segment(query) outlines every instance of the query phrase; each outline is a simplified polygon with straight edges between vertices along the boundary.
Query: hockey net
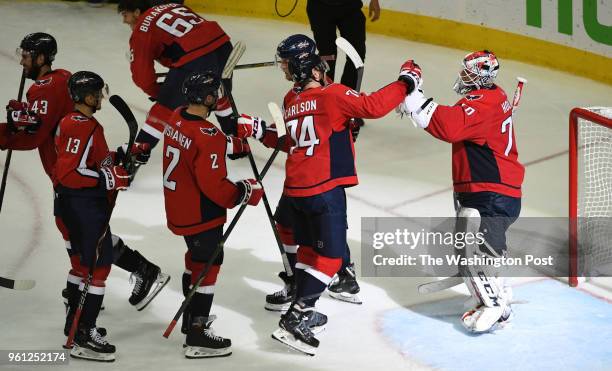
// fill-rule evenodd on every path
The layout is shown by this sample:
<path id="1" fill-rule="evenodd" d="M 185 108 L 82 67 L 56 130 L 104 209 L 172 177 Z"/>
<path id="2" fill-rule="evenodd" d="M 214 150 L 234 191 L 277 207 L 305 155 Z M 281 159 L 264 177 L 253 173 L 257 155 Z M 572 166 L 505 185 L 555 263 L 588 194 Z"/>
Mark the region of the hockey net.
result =
<path id="1" fill-rule="evenodd" d="M 612 279 L 609 278 L 612 272 L 612 108 L 594 107 L 588 109 L 576 108 L 570 112 L 569 159 L 569 186 L 570 190 L 569 209 L 569 249 L 570 255 L 569 284 L 576 287 L 581 279 L 590 280 L 607 288 L 612 288 Z"/>

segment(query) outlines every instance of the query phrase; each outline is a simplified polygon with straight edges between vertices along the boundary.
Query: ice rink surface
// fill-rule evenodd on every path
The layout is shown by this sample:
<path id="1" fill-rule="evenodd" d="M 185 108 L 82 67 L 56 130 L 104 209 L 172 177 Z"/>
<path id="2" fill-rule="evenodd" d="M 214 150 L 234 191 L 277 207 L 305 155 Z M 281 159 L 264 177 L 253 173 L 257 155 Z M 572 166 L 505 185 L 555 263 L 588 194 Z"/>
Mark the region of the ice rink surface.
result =
<path id="1" fill-rule="evenodd" d="M 489 347 L 495 352 L 490 369 L 517 369 L 522 352 L 552 349 L 559 355 L 571 353 L 575 342 L 583 343 L 583 356 L 600 360 L 593 369 L 612 369 L 612 353 L 600 345 L 612 343 L 611 303 L 559 284 L 524 286 L 520 288 L 534 305 L 522 305 L 513 327 L 501 336 L 489 335 L 470 337 L 462 332 L 456 315 L 448 318 L 449 326 L 427 326 L 436 317 L 424 315 L 424 303 L 445 307 L 457 301 L 458 292 L 449 291 L 429 296 L 419 296 L 415 287 L 427 279 L 393 278 L 361 278 L 363 306 L 342 303 L 323 297 L 317 306 L 331 318 L 326 331 L 320 336 L 321 346 L 314 359 L 294 353 L 270 339 L 279 315 L 263 310 L 264 295 L 281 288 L 276 273 L 283 267 L 263 207 L 248 208 L 226 245 L 225 260 L 216 289 L 213 313 L 219 317 L 214 326 L 218 334 L 233 339 L 233 356 L 211 360 L 186 360 L 181 353 L 183 337 L 177 329 L 168 341 L 160 336 L 181 302 L 184 240 L 171 234 L 165 225 L 161 175 L 161 153 L 156 149 L 149 165 L 141 170 L 131 190 L 120 194 L 111 225 L 114 232 L 173 277 L 168 286 L 144 312 L 138 312 L 127 303 L 130 290 L 126 271 L 112 270 L 105 295 L 106 308 L 97 322 L 108 329 L 110 342 L 117 346 L 117 361 L 110 365 L 72 361 L 69 369 L 180 370 L 206 367 L 211 370 L 346 370 L 471 369 L 471 360 Z M 0 218 L 0 276 L 36 279 L 37 285 L 32 291 L 20 292 L 0 289 L 0 349 L 58 349 L 63 342 L 63 305 L 60 297 L 68 267 L 64 245 L 52 220 L 52 186 L 43 171 L 36 151 L 13 153 L 6 196 Z M 450 172 L 450 145 L 437 141 L 392 113 L 382 119 L 368 122 L 356 145 L 360 186 L 349 189 L 349 243 L 359 266 L 360 217 L 368 216 L 447 216 L 453 214 Z M 514 124 L 521 161 L 527 165 L 522 216 L 565 216 L 567 212 L 567 133 L 569 109 L 578 106 L 612 106 L 612 87 L 590 80 L 502 58 L 498 83 L 512 96 L 518 75 L 529 80 Z M 42 30 L 54 35 L 60 45 L 54 68 L 96 71 L 109 83 L 112 93 L 124 97 L 141 123 L 151 103 L 131 81 L 127 56 L 130 31 L 112 7 L 93 9 L 82 3 L 17 3 L 0 0 L 0 65 L 2 73 L 0 103 L 16 97 L 21 69 L 13 52 L 25 34 Z M 428 45 L 369 34 L 363 91 L 373 91 L 396 79 L 400 64 L 411 57 L 423 67 L 425 93 L 446 105 L 459 99 L 451 89 L 465 51 Z M 277 43 L 290 34 L 311 32 L 305 25 L 264 20 L 211 15 L 206 18 L 217 20 L 235 41 L 244 40 L 248 48 L 240 63 L 272 61 Z M 237 71 L 234 75 L 234 96 L 240 111 L 269 118 L 266 107 L 268 101 L 280 102 L 290 85 L 276 67 Z M 109 103 L 96 116 L 104 126 L 110 147 L 124 143 L 128 129 Z M 593 309 L 599 332 L 589 327 L 572 326 L 570 331 L 561 321 L 573 321 L 573 317 L 544 314 L 569 312 L 577 301 Z M 264 181 L 269 199 L 274 205 L 282 189 L 283 170 L 280 158 Z M 231 163 L 230 175 L 234 179 L 252 177 L 247 160 Z M 576 341 L 549 343 L 528 335 L 544 327 L 551 338 L 569 336 Z M 535 356 L 526 369 L 561 369 Z M 260 167 L 270 154 L 261 145 L 251 144 Z M 568 298 L 573 300 L 553 301 L 549 298 Z M 522 349 L 509 346 L 520 342 Z M 437 356 L 445 362 L 432 361 Z"/>

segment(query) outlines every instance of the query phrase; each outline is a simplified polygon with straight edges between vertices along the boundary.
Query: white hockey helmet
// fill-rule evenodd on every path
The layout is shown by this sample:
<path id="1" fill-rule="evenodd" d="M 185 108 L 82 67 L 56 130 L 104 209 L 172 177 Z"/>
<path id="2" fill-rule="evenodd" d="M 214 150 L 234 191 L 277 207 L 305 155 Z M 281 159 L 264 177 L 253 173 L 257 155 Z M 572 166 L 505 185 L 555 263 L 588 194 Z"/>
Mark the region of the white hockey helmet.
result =
<path id="1" fill-rule="evenodd" d="M 499 63 L 494 53 L 486 50 L 469 53 L 462 61 L 462 69 L 454 85 L 453 90 L 459 94 L 463 95 L 473 90 L 484 88 L 490 88 L 493 84 L 499 69 Z"/>

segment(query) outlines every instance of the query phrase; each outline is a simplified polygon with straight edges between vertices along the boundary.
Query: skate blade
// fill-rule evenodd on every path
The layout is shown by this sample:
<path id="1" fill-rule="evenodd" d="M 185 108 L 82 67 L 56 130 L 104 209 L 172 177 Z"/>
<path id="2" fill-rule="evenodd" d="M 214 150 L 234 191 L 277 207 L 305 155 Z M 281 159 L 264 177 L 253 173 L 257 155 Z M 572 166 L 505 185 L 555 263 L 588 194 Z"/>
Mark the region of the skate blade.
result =
<path id="1" fill-rule="evenodd" d="M 154 284 L 154 288 L 152 288 L 149 294 L 140 302 L 134 305 L 138 311 L 144 310 L 148 305 L 159 293 L 167 284 L 171 278 L 168 274 L 160 273 Z"/>
<path id="2" fill-rule="evenodd" d="M 362 304 L 362 301 L 357 294 L 341 293 L 336 293 L 329 290 L 328 291 L 329 296 L 335 299 L 346 302 L 359 305 Z"/>
<path id="3" fill-rule="evenodd" d="M 285 312 L 290 308 L 291 304 L 292 303 L 282 304 L 271 304 L 266 302 L 264 308 L 269 311 L 281 312 Z"/>
<path id="4" fill-rule="evenodd" d="M 315 356 L 317 348 L 304 343 L 296 338 L 291 334 L 285 330 L 280 328 L 271 334 L 272 338 L 280 342 L 293 349 L 310 356 Z"/>
<path id="5" fill-rule="evenodd" d="M 74 343 L 74 345 L 70 352 L 70 356 L 73 358 L 82 359 L 91 361 L 102 362 L 115 362 L 115 353 L 99 353 L 86 348 L 80 347 Z"/>
<path id="6" fill-rule="evenodd" d="M 222 357 L 226 357 L 232 354 L 231 346 L 226 348 L 215 349 L 209 348 L 192 346 L 188 346 L 184 343 L 185 351 L 185 357 L 189 359 L 207 358 Z"/>

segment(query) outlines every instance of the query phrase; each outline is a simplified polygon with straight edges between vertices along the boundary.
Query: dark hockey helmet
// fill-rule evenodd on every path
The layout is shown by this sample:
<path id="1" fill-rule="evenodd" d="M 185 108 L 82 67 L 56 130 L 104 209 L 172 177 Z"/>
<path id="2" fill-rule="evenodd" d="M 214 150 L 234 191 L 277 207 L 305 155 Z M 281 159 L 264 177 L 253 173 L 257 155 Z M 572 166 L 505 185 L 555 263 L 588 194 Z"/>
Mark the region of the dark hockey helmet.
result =
<path id="1" fill-rule="evenodd" d="M 19 58 L 24 53 L 28 53 L 32 58 L 33 60 L 40 55 L 45 55 L 45 63 L 50 65 L 55 58 L 57 51 L 57 43 L 54 37 L 49 34 L 41 32 L 35 32 L 27 35 L 23 38 L 17 51 Z"/>
<path id="2" fill-rule="evenodd" d="M 73 74 L 69 80 L 68 85 L 70 96 L 75 103 L 84 103 L 87 96 L 92 95 L 99 99 L 108 95 L 108 87 L 100 76 L 94 72 L 86 71 L 80 71 Z"/>
<path id="3" fill-rule="evenodd" d="M 276 53 L 275 59 L 277 63 L 284 59 L 288 59 L 304 52 L 312 54 L 316 53 L 316 45 L 314 41 L 306 35 L 300 34 L 295 34 L 288 37 L 279 43 Z"/>
<path id="4" fill-rule="evenodd" d="M 313 79 L 312 68 L 320 70 L 324 75 L 328 68 L 327 63 L 322 60 L 320 56 L 314 53 L 308 53 L 304 52 L 296 55 L 288 59 L 288 69 L 293 81 L 300 84 L 304 84 Z"/>
<path id="5" fill-rule="evenodd" d="M 189 75 L 184 81 L 182 87 L 182 92 L 187 102 L 191 104 L 204 104 L 207 96 L 211 95 L 218 99 L 222 95 L 221 86 L 221 82 L 219 76 L 211 71 L 206 71 L 204 72 L 195 72 Z"/>

